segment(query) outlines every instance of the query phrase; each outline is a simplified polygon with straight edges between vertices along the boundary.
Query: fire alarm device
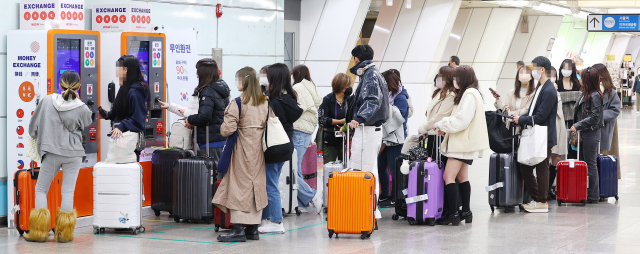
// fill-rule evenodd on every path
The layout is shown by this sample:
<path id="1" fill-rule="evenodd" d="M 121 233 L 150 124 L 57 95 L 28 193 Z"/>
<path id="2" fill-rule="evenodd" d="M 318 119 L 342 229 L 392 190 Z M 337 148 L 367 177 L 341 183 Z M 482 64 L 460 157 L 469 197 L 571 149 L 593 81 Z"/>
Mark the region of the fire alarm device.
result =
<path id="1" fill-rule="evenodd" d="M 221 4 L 219 2 L 216 6 L 216 14 L 217 18 L 220 18 L 222 16 L 223 12 L 223 8 Z"/>

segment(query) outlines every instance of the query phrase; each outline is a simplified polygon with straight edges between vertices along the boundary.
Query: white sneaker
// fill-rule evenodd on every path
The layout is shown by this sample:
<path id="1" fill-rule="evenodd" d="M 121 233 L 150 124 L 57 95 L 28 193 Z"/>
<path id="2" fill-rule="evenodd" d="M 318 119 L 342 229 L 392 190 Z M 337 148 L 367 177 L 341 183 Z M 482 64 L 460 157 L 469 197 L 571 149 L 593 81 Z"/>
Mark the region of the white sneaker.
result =
<path id="1" fill-rule="evenodd" d="M 314 206 L 316 210 L 316 213 L 319 214 L 322 212 L 323 204 L 323 195 L 322 190 L 318 190 L 315 195 L 311 202 Z"/>
<path id="2" fill-rule="evenodd" d="M 274 233 L 284 234 L 285 232 L 284 224 L 283 222 L 279 223 L 274 223 L 269 221 L 266 226 L 260 226 L 258 229 L 259 232 L 263 234 L 267 234 Z"/>
<path id="3" fill-rule="evenodd" d="M 308 210 L 304 207 L 299 206 L 298 209 L 298 210 L 301 214 L 306 213 L 308 213 Z"/>
<path id="4" fill-rule="evenodd" d="M 523 205 L 524 210 L 530 213 L 548 213 L 548 205 L 547 203 L 543 203 L 532 201 L 532 202 L 526 205 Z"/>
<path id="5" fill-rule="evenodd" d="M 270 222 L 271 221 L 267 219 L 263 219 L 265 220 L 262 220 L 260 225 L 259 226 L 259 227 L 263 227 L 268 225 Z"/>

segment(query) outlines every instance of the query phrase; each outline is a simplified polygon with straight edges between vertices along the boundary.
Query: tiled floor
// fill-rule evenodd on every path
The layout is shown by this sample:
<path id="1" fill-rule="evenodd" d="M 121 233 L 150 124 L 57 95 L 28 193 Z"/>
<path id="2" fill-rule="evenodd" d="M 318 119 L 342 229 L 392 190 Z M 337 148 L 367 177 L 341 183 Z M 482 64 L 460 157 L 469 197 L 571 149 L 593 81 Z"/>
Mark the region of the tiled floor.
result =
<path id="1" fill-rule="evenodd" d="M 621 159 L 623 176 L 619 183 L 620 201 L 609 198 L 609 202 L 585 206 L 565 205 L 558 207 L 554 201 L 550 203 L 551 211 L 547 214 L 539 214 L 490 212 L 484 187 L 488 181 L 488 156 L 474 163 L 471 169 L 473 223 L 456 227 L 448 226 L 409 226 L 405 220 L 395 221 L 391 220 L 393 209 L 382 209 L 383 217 L 379 222 L 379 229 L 367 240 L 360 240 L 358 236 L 341 235 L 338 239 L 328 239 L 324 217 L 305 213 L 300 216 L 290 215 L 285 218 L 286 233 L 282 235 L 263 235 L 259 241 L 232 244 L 218 243 L 215 239 L 219 233 L 214 232 L 212 224 L 176 223 L 166 214 L 145 217 L 144 225 L 148 232 L 136 236 L 110 231 L 103 235 L 93 235 L 91 227 L 78 228 L 74 242 L 66 244 L 58 244 L 51 241 L 44 243 L 27 243 L 14 229 L 0 228 L 0 253 L 42 253 L 49 252 L 72 253 L 243 253 L 457 253 L 640 253 L 640 202 L 640 175 L 640 116 L 627 107 L 619 117 Z"/>

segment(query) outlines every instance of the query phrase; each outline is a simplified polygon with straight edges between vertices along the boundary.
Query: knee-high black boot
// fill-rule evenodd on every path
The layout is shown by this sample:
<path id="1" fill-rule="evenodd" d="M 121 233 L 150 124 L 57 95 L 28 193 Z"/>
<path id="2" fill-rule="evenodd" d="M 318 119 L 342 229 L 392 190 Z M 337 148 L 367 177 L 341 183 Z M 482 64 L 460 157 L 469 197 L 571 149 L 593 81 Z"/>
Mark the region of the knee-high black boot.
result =
<path id="1" fill-rule="evenodd" d="M 472 213 L 470 210 L 470 199 L 471 189 L 469 181 L 464 182 L 459 184 L 459 189 L 462 200 L 462 213 L 460 214 L 460 218 L 461 220 L 465 220 L 466 223 L 471 223 L 472 221 Z"/>
<path id="2" fill-rule="evenodd" d="M 455 226 L 458 226 L 460 222 L 460 218 L 457 209 L 457 205 L 458 189 L 455 183 L 445 185 L 445 192 L 448 200 L 448 213 L 446 217 L 442 217 L 435 222 L 440 225 L 446 225 L 451 224 Z"/>
<path id="3" fill-rule="evenodd" d="M 246 242 L 247 240 L 246 235 L 244 229 L 244 225 L 242 224 L 234 224 L 232 229 L 230 233 L 225 235 L 219 235 L 217 238 L 218 241 L 223 242 Z"/>

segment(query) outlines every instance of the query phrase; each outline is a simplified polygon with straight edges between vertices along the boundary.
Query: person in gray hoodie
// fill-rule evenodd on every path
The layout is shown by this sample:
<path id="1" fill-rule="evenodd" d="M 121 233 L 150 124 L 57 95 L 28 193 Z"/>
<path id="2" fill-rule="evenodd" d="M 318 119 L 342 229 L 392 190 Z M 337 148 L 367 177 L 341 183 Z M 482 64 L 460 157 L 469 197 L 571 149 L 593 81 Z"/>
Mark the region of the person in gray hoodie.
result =
<path id="1" fill-rule="evenodd" d="M 35 110 L 29 125 L 29 134 L 33 139 L 37 139 L 37 151 L 42 159 L 36 187 L 35 207 L 31 212 L 29 220 L 31 230 L 23 237 L 29 241 L 45 242 L 48 238 L 51 218 L 47 205 L 47 194 L 54 178 L 61 168 L 64 172 L 61 190 L 61 205 L 57 214 L 55 226 L 55 241 L 60 242 L 67 242 L 72 241 L 76 222 L 76 212 L 73 208 L 73 202 L 76 183 L 82 160 L 86 156 L 82 142 L 81 132 L 84 128 L 92 123 L 92 112 L 80 99 L 77 92 L 80 88 L 80 76 L 74 71 L 65 71 L 60 77 L 60 87 L 63 92 L 62 94 L 52 94 L 45 97 Z"/>

